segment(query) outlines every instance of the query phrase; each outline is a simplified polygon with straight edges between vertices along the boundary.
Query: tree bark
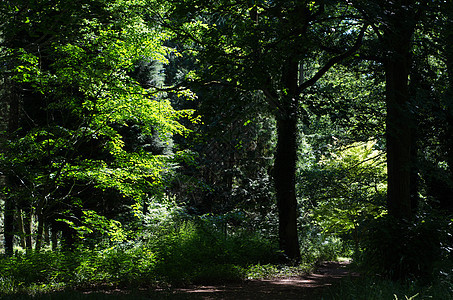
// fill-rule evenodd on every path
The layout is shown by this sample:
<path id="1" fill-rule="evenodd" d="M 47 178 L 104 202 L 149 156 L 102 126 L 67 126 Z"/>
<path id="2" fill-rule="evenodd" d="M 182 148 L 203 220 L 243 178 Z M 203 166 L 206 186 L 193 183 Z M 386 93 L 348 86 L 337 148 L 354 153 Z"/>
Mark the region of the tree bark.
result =
<path id="1" fill-rule="evenodd" d="M 18 213 L 17 219 L 20 235 L 20 245 L 24 250 L 26 247 L 26 243 L 24 225 L 24 221 L 22 211 L 21 209 L 17 209 L 17 215 Z"/>
<path id="2" fill-rule="evenodd" d="M 288 258 L 296 261 L 300 259 L 300 251 L 297 226 L 297 203 L 295 187 L 295 176 L 297 156 L 297 119 L 293 117 L 289 118 L 277 120 L 277 134 L 278 138 L 274 166 L 274 180 L 276 192 L 279 221 L 279 244 L 280 248 Z"/>
<path id="3" fill-rule="evenodd" d="M 41 250 L 42 246 L 43 237 L 44 231 L 44 217 L 42 212 L 37 212 L 37 220 L 38 224 L 37 229 L 36 236 L 35 251 L 38 252 Z"/>
<path id="4" fill-rule="evenodd" d="M 447 161 L 449 169 L 450 184 L 449 189 L 453 191 L 453 48 L 451 41 L 453 38 L 453 2 L 449 1 L 446 1 L 443 8 L 446 16 L 446 22 L 443 34 L 444 35 L 443 40 L 444 40 L 446 63 L 447 63 L 448 85 L 446 97 L 446 103 L 447 137 L 446 143 L 447 147 Z M 447 203 L 441 203 L 441 207 L 448 209 L 451 213 L 453 210 L 453 196 L 450 192 L 450 196 L 443 201 Z"/>
<path id="5" fill-rule="evenodd" d="M 24 216 L 23 221 L 25 237 L 26 250 L 28 251 L 32 250 L 32 211 L 31 207 L 27 206 L 25 206 L 23 210 L 24 212 Z"/>
<path id="6" fill-rule="evenodd" d="M 16 206 L 14 197 L 7 195 L 4 200 L 5 201 L 4 220 L 4 242 L 5 254 L 9 256 L 13 254 L 14 226 L 14 214 Z M 19 127 L 19 113 L 20 99 L 14 87 L 13 83 L 7 80 L 8 92 L 7 90 L 8 111 L 7 134 L 7 138 L 10 139 L 13 137 L 16 131 Z M 5 181 L 6 185 L 11 187 L 14 186 L 14 179 L 11 174 L 6 176 Z M 7 175 L 10 172 L 6 172 Z"/>
<path id="7" fill-rule="evenodd" d="M 397 9 L 388 30 L 384 32 L 384 40 L 387 52 L 385 62 L 386 84 L 386 96 L 387 114 L 386 125 L 387 153 L 388 183 L 388 193 L 387 202 L 389 214 L 399 219 L 404 219 L 412 217 L 411 200 L 411 186 L 410 182 L 411 174 L 411 113 L 408 106 L 410 98 L 408 84 L 411 62 L 411 57 L 410 52 L 412 35 L 414 30 L 413 19 L 402 9 Z"/>
<path id="8" fill-rule="evenodd" d="M 276 192 L 277 204 L 279 219 L 279 244 L 280 248 L 289 259 L 296 261 L 300 261 L 300 250 L 297 226 L 297 219 L 298 213 L 295 182 L 297 158 L 297 140 L 298 132 L 297 128 L 298 116 L 299 95 L 297 95 L 299 74 L 299 62 L 290 57 L 283 68 L 282 81 L 286 89 L 286 95 L 280 99 L 281 109 L 276 115 L 277 123 L 277 147 L 275 155 L 274 168 L 274 181 Z"/>
<path id="9" fill-rule="evenodd" d="M 50 237 L 50 227 L 48 223 L 47 222 L 44 226 L 44 243 L 47 247 L 48 246 L 51 244 Z"/>
<path id="10" fill-rule="evenodd" d="M 13 249 L 14 243 L 13 245 L 14 233 L 14 206 L 15 206 L 12 198 L 10 197 L 5 197 L 4 221 L 4 243 L 5 253 L 8 257 L 13 255 Z"/>
<path id="11" fill-rule="evenodd" d="M 51 230 L 51 247 L 52 251 L 56 251 L 58 246 L 58 232 L 54 225 L 52 223 Z"/>

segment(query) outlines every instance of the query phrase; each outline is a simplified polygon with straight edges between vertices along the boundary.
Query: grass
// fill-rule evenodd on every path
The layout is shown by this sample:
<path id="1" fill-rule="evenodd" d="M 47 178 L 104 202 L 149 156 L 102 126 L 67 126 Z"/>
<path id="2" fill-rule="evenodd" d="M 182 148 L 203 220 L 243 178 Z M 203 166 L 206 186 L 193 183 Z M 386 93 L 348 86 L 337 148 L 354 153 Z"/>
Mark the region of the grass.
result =
<path id="1" fill-rule="evenodd" d="M 27 295 L 31 297 L 42 295 L 43 299 L 49 295 L 57 296 L 68 290 L 104 285 L 127 290 L 142 288 L 149 289 L 159 285 L 183 285 L 193 283 L 214 283 L 240 281 L 247 277 L 247 266 L 262 262 L 267 263 L 275 261 L 278 253 L 274 244 L 254 233 L 239 233 L 227 236 L 220 232 L 189 222 L 177 227 L 161 228 L 161 232 L 149 239 L 108 248 L 92 249 L 82 249 L 72 252 L 48 251 L 24 253 L 17 252 L 13 257 L 0 257 L 0 299 L 19 299 L 18 295 L 25 299 Z M 63 294 L 62 298 L 69 299 Z"/>
<path id="2" fill-rule="evenodd" d="M 436 282 L 430 285 L 419 285 L 416 283 L 407 283 L 395 282 L 381 278 L 375 277 L 362 277 L 354 279 L 348 279 L 344 280 L 330 288 L 326 289 L 323 295 L 323 300 L 383 300 L 387 299 L 392 300 L 407 300 L 411 299 L 418 300 L 426 299 L 439 300 L 453 299 L 453 283 L 442 281 Z"/>
<path id="3" fill-rule="evenodd" d="M 275 243 L 261 236 L 255 232 L 239 231 L 227 235 L 208 222 L 197 222 L 186 221 L 168 226 L 161 226 L 149 231 L 149 235 L 128 243 L 115 245 L 109 248 L 81 249 L 72 252 L 50 251 L 23 253 L 18 251 L 12 258 L 0 257 L 0 299 L 144 299 L 140 290 L 152 291 L 161 286 L 180 286 L 190 284 L 215 284 L 241 281 L 245 279 L 271 278 L 296 275 L 310 271 L 314 263 L 322 257 L 331 257 L 334 249 L 339 249 L 336 242 L 332 248 L 323 240 L 316 239 L 306 243 L 313 252 L 309 257 L 305 257 L 305 263 L 297 266 L 278 265 L 280 254 Z M 86 294 L 77 291 L 85 289 L 94 290 L 104 288 L 108 290 L 104 293 L 100 294 L 92 293 Z M 166 292 L 160 292 L 155 295 L 152 299 L 166 299 Z M 111 294 L 116 289 L 129 292 L 129 294 L 123 292 Z"/>
<path id="4" fill-rule="evenodd" d="M 267 264 L 263 265 L 259 264 L 249 266 L 245 271 L 247 279 L 269 279 L 282 277 L 286 277 L 297 276 L 303 274 L 309 273 L 309 272 L 313 271 L 314 264 L 305 263 L 307 264 L 302 264 L 293 266 L 274 264 Z"/>

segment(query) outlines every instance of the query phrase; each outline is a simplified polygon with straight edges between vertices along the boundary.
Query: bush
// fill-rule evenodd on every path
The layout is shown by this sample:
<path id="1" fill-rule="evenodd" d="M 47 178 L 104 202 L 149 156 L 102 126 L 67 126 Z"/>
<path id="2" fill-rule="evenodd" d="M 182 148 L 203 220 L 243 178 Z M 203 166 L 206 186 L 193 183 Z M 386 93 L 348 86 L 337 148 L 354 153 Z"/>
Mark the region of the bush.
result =
<path id="1" fill-rule="evenodd" d="M 202 266 L 195 272 L 193 277 L 191 281 L 194 283 L 211 284 L 216 284 L 228 282 L 239 282 L 245 278 L 245 269 L 239 266 L 231 264 L 214 264 L 212 265 L 206 265 Z"/>
<path id="2" fill-rule="evenodd" d="M 18 285 L 26 285 L 34 283 L 46 283 L 67 282 L 71 280 L 76 265 L 78 265 L 77 256 L 72 253 L 44 251 L 38 253 L 34 252 L 28 253 L 21 253 L 17 252 L 12 258 L 3 258 L 0 262 L 0 272 L 2 278 L 13 278 L 15 283 Z"/>
<path id="3" fill-rule="evenodd" d="M 201 282 L 203 278 L 208 278 L 207 273 L 212 278 L 220 278 L 225 275 L 225 279 L 237 279 L 244 275 L 235 266 L 244 266 L 261 262 L 268 262 L 277 260 L 277 252 L 275 247 L 271 242 L 252 233 L 240 232 L 228 235 L 219 230 L 214 226 L 206 226 L 206 224 L 192 221 L 186 221 L 177 227 L 167 228 L 159 238 L 149 241 L 151 247 L 159 259 L 155 271 L 157 276 L 173 283 Z"/>
<path id="4" fill-rule="evenodd" d="M 153 279 L 154 267 L 156 263 L 156 258 L 154 253 L 149 249 L 140 244 L 131 248 L 114 247 L 109 249 L 94 251 L 80 253 L 83 259 L 75 270 L 73 279 L 70 282 L 76 285 L 87 285 L 103 283 L 125 286 L 137 286 L 148 283 Z"/>
<path id="5" fill-rule="evenodd" d="M 319 227 L 309 224 L 302 231 L 303 234 L 300 236 L 300 240 L 302 257 L 302 262 L 309 264 L 324 261 L 335 260 L 339 257 L 344 256 L 349 256 L 351 253 L 341 238 L 332 234 L 324 234 Z"/>
<path id="6" fill-rule="evenodd" d="M 364 225 L 365 230 L 363 239 L 361 243 L 362 250 L 360 259 L 362 264 L 371 272 L 380 274 L 392 279 L 418 279 L 429 280 L 433 279 L 434 270 L 436 263 L 442 259 L 441 242 L 444 232 L 443 223 L 436 219 L 426 220 L 418 219 L 412 222 L 398 220 L 390 216 L 386 216 L 371 221 Z"/>
<path id="7" fill-rule="evenodd" d="M 363 277 L 358 279 L 353 279 L 343 280 L 339 283 L 334 285 L 323 292 L 322 299 L 329 300 L 371 300 L 392 299 L 396 300 L 423 299 L 438 299 L 440 300 L 453 298 L 453 282 L 448 283 L 444 282 L 437 282 L 431 285 L 422 285 L 422 286 L 412 283 L 404 283 L 373 277 Z"/>
<path id="8" fill-rule="evenodd" d="M 86 249 L 80 248 L 72 252 L 49 251 L 24 253 L 17 253 L 12 257 L 0 257 L 0 296 L 19 292 L 31 294 L 44 293 L 57 289 L 102 285 L 115 286 L 139 287 L 162 283 L 180 284 L 187 283 L 214 283 L 228 281 L 237 281 L 246 277 L 246 269 L 249 265 L 276 261 L 278 251 L 273 243 L 255 233 L 239 231 L 226 234 L 217 223 L 215 218 L 182 219 L 163 222 L 158 226 L 154 224 L 153 231 L 145 234 L 132 241 L 119 243 L 109 248 Z"/>

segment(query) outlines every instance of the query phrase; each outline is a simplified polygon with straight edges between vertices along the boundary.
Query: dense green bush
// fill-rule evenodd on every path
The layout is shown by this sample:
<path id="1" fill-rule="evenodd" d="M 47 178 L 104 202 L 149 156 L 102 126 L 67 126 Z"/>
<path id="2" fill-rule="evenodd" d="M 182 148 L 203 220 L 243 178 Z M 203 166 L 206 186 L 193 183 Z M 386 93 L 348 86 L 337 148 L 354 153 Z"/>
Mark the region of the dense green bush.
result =
<path id="1" fill-rule="evenodd" d="M 48 251 L 24 253 L 16 253 L 12 258 L 0 257 L 0 295 L 11 294 L 20 291 L 48 291 L 52 287 L 59 289 L 66 287 L 80 287 L 98 285 L 122 286 L 133 287 L 154 285 L 160 283 L 169 283 L 173 284 L 234 281 L 246 278 L 246 266 L 259 263 L 268 263 L 276 260 L 277 252 L 274 244 L 255 233 L 245 232 L 233 232 L 227 235 L 215 225 L 216 218 L 205 218 L 201 221 L 194 218 L 193 220 L 178 220 L 174 222 L 166 222 L 154 227 L 155 231 L 128 243 L 122 242 L 110 248 L 87 249 L 82 247 L 72 252 Z"/>
<path id="2" fill-rule="evenodd" d="M 446 230 L 445 224 L 439 219 L 425 219 L 419 218 L 410 222 L 406 221 L 398 220 L 389 216 L 385 216 L 368 222 L 368 223 L 362 226 L 365 228 L 363 238 L 361 242 L 362 251 L 360 254 L 361 263 L 371 272 L 381 274 L 389 278 L 396 279 L 418 279 L 429 280 L 433 279 L 436 264 L 443 259 L 442 244 Z"/>
<path id="3" fill-rule="evenodd" d="M 83 258 L 77 267 L 74 271 L 74 276 L 70 282 L 72 285 L 85 285 L 105 283 L 124 286 L 133 286 L 145 284 L 154 280 L 153 272 L 156 261 L 155 254 L 147 248 L 140 245 L 129 248 L 123 248 L 119 246 L 108 249 L 95 251 L 82 251 L 79 255 Z"/>
<path id="4" fill-rule="evenodd" d="M 155 270 L 157 275 L 173 282 L 186 282 L 208 277 L 215 278 L 225 274 L 227 280 L 242 277 L 242 270 L 231 266 L 244 266 L 261 262 L 268 262 L 276 260 L 277 253 L 275 245 L 254 233 L 238 232 L 227 235 L 209 221 L 203 220 L 202 222 L 188 221 L 182 223 L 177 227 L 172 226 L 166 229 L 160 237 L 149 242 L 151 247 L 159 259 Z M 213 274 L 216 269 L 220 273 L 217 275 Z"/>
<path id="5" fill-rule="evenodd" d="M 453 282 L 438 282 L 432 285 L 423 285 L 421 286 L 414 283 L 404 283 L 373 277 L 360 277 L 362 278 L 344 280 L 330 288 L 325 290 L 321 299 L 330 300 L 373 300 L 392 299 L 396 300 L 423 299 L 437 299 L 441 300 L 446 299 L 452 299 L 453 295 Z"/>
<path id="6" fill-rule="evenodd" d="M 318 226 L 311 224 L 306 224 L 303 228 L 299 237 L 301 250 L 302 262 L 306 264 L 310 264 L 325 261 L 331 261 L 336 260 L 340 257 L 350 257 L 352 253 L 349 246 L 340 237 L 333 234 L 327 234 Z"/>
<path id="7" fill-rule="evenodd" d="M 45 251 L 38 253 L 32 252 L 27 254 L 18 252 L 11 258 L 4 258 L 0 260 L 0 280 L 4 282 L 11 280 L 16 284 L 21 285 L 28 285 L 34 283 L 44 283 L 67 282 L 71 281 L 73 275 L 77 265 L 80 264 L 79 256 L 74 253 L 58 252 Z"/>

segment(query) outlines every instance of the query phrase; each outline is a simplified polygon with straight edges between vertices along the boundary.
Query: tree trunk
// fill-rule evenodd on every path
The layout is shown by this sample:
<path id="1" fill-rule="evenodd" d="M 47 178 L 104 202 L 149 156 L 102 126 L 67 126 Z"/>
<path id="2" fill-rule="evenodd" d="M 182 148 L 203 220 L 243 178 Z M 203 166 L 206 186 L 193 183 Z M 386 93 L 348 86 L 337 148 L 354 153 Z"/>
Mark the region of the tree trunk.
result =
<path id="1" fill-rule="evenodd" d="M 14 206 L 15 206 L 12 198 L 10 197 L 5 197 L 4 221 L 4 243 L 5 253 L 8 257 L 13 255 L 13 249 L 14 227 Z"/>
<path id="2" fill-rule="evenodd" d="M 417 114 L 412 121 L 413 126 L 411 128 L 411 167 L 410 186 L 411 204 L 412 214 L 416 214 L 420 202 L 419 191 L 420 184 L 419 175 L 420 170 L 418 160 L 418 142 L 420 138 L 418 133 L 420 128 L 420 119 L 421 115 L 418 111 Z M 416 99 L 419 90 L 428 88 L 424 85 L 423 80 L 417 68 L 413 68 L 410 75 L 409 92 L 411 99 Z"/>
<path id="3" fill-rule="evenodd" d="M 4 200 L 5 201 L 4 220 L 4 246 L 6 255 L 13 255 L 14 226 L 14 214 L 16 206 L 15 203 L 15 199 L 11 195 L 7 195 Z M 19 110 L 20 100 L 19 96 L 16 92 L 13 84 L 7 79 L 7 85 L 9 89 L 7 92 L 8 110 L 7 138 L 11 139 L 14 135 L 19 126 Z M 11 174 L 6 176 L 5 181 L 6 185 L 10 187 L 14 187 L 14 179 Z M 6 174 L 9 174 L 8 169 Z"/>
<path id="4" fill-rule="evenodd" d="M 20 245 L 24 250 L 26 247 L 26 236 L 24 228 L 24 223 L 23 214 L 21 209 L 17 209 L 17 215 L 18 213 L 17 219 L 20 235 Z"/>
<path id="5" fill-rule="evenodd" d="M 58 246 L 58 232 L 56 228 L 55 229 L 53 225 L 51 227 L 51 243 L 52 251 L 56 251 Z"/>
<path id="6" fill-rule="evenodd" d="M 50 238 L 50 227 L 48 223 L 47 222 L 44 226 L 44 243 L 46 246 L 50 246 L 51 243 Z"/>
<path id="7" fill-rule="evenodd" d="M 24 227 L 25 238 L 26 246 L 26 250 L 28 251 L 32 250 L 32 211 L 31 207 L 25 207 L 25 209 L 23 209 L 24 213 L 23 223 Z"/>
<path id="8" fill-rule="evenodd" d="M 449 168 L 450 190 L 453 190 L 453 48 L 451 41 L 453 38 L 453 2 L 449 1 L 446 1 L 443 11 L 445 12 L 447 18 L 443 34 L 443 38 L 445 47 L 445 55 L 447 64 L 448 84 L 446 99 L 446 103 L 447 137 L 446 143 L 447 147 L 447 161 Z M 453 212 L 453 196 L 450 192 L 448 197 L 443 201 L 447 203 L 441 203 L 441 207 L 448 209 L 451 212 Z"/>
<path id="9" fill-rule="evenodd" d="M 44 230 L 44 216 L 42 212 L 38 210 L 37 213 L 37 224 L 38 222 L 36 236 L 35 251 L 38 252 L 41 250 L 43 238 Z"/>
<path id="10" fill-rule="evenodd" d="M 406 106 L 408 104 L 407 83 L 408 74 L 407 67 L 404 63 L 393 60 L 387 63 L 386 70 L 386 81 L 387 119 L 386 123 L 387 129 L 387 157 L 388 179 L 388 207 L 389 213 L 399 219 L 402 218 L 410 217 L 411 213 L 410 181 L 411 173 L 411 134 L 409 113 Z"/>
<path id="11" fill-rule="evenodd" d="M 412 22 L 404 11 L 404 9 L 397 9 L 390 29 L 384 33 L 384 40 L 387 52 L 387 56 L 385 61 L 386 83 L 386 94 L 387 116 L 386 123 L 387 153 L 388 183 L 388 196 L 387 201 L 389 214 L 399 219 L 405 219 L 412 217 L 411 200 L 411 186 L 410 182 L 411 174 L 411 113 L 408 106 L 410 99 L 408 85 L 408 80 L 410 71 L 411 59 L 410 51 L 412 34 L 414 29 Z"/>
<path id="12" fill-rule="evenodd" d="M 282 119 L 277 120 L 277 136 L 278 134 L 277 149 L 275 154 L 274 173 L 274 179 L 276 191 L 277 203 L 279 218 L 279 242 L 280 248 L 288 258 L 295 260 L 300 260 L 300 252 L 297 227 L 297 203 L 295 187 L 295 176 L 297 156 L 297 119 L 292 118 Z"/>
<path id="13" fill-rule="evenodd" d="M 297 131 L 299 97 L 297 94 L 299 71 L 299 63 L 290 57 L 286 63 L 282 75 L 282 80 L 287 90 L 287 95 L 281 99 L 282 108 L 277 114 L 277 147 L 275 155 L 274 168 L 274 181 L 276 192 L 277 203 L 279 219 L 279 247 L 290 260 L 300 261 L 300 249 L 298 237 L 297 222 L 297 217 L 298 213 L 295 183 L 295 179 L 297 158 L 297 143 L 298 129 Z"/>

